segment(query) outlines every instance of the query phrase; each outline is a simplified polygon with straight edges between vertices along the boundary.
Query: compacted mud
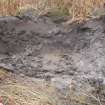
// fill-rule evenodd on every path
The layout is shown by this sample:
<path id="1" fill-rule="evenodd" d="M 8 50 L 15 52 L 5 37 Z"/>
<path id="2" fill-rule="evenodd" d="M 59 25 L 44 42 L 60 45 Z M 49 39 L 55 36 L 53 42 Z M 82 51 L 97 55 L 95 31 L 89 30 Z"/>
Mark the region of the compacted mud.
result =
<path id="1" fill-rule="evenodd" d="M 89 83 L 95 84 L 96 82 L 100 83 L 105 84 L 105 17 L 88 21 L 81 24 L 77 24 L 68 26 L 63 26 L 63 25 L 59 23 L 55 23 L 51 18 L 44 16 L 39 16 L 23 15 L 25 16 L 7 17 L 1 17 L 0 20 L 0 66 L 15 73 L 18 73 L 30 76 L 31 77 L 40 78 L 44 79 L 48 81 L 50 80 L 55 81 L 61 81 L 63 85 L 63 83 L 69 84 L 71 79 L 75 78 L 78 82 L 83 81 L 87 82 L 87 79 Z"/>

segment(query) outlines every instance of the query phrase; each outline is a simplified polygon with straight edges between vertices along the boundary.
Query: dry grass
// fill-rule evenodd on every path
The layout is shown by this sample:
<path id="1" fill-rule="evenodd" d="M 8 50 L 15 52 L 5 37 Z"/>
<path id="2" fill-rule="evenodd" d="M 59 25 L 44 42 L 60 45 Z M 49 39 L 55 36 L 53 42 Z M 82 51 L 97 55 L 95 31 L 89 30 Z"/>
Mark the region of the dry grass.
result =
<path id="1" fill-rule="evenodd" d="M 23 77 L 12 74 L 8 72 L 4 69 L 0 69 L 0 77 L 6 77 L 1 79 L 3 80 L 0 80 L 0 104 L 2 101 L 3 105 L 61 105 L 59 98 L 57 95 L 56 90 L 55 88 L 51 86 L 48 86 L 44 83 L 46 82 L 40 81 L 35 81 L 31 81 L 31 78 L 27 77 Z"/>
<path id="2" fill-rule="evenodd" d="M 69 12 L 69 14 L 71 14 L 74 19 L 75 17 L 78 18 L 83 19 L 81 18 L 86 18 L 86 17 L 91 15 L 92 11 L 97 7 L 102 7 L 105 0 L 65 0 L 65 2 L 64 3 L 67 8 Z"/>
<path id="3" fill-rule="evenodd" d="M 9 15 L 15 15 L 17 10 L 19 7 L 19 3 L 14 0 L 0 0 L 0 14 L 4 16 Z"/>
<path id="4" fill-rule="evenodd" d="M 22 84 L 9 84 L 11 85 L 6 85 L 0 86 L 0 96 L 2 97 L 2 101 L 4 104 L 5 105 L 62 105 L 58 102 L 56 102 L 60 100 L 56 100 L 56 98 L 52 96 L 53 95 L 47 93 L 44 89 L 40 91 L 40 90 L 33 88 L 30 87 L 26 85 L 23 86 Z"/>
<path id="5" fill-rule="evenodd" d="M 0 68 L 0 79 L 1 81 L 7 77 L 8 73 L 7 71 L 2 68 Z"/>
<path id="6" fill-rule="evenodd" d="M 5 105 L 70 105 L 68 104 L 75 105 L 104 105 L 105 103 L 105 98 L 103 95 L 105 94 L 104 87 L 101 91 L 100 89 L 100 93 L 97 93 L 97 89 L 94 88 L 96 87 L 92 87 L 88 84 L 87 83 L 82 86 L 83 87 L 78 87 L 78 84 L 73 83 L 73 81 L 71 81 L 70 85 L 70 89 L 66 95 L 62 95 L 54 86 L 55 85 L 48 84 L 46 86 L 46 82 L 44 81 L 36 81 L 31 78 L 25 76 L 23 77 L 13 74 L 9 73 L 3 69 L 0 69 L 0 75 L 7 77 L 2 79 L 4 80 L 0 81 L 0 102 L 4 103 L 2 104 Z"/>
<path id="7" fill-rule="evenodd" d="M 23 8 L 27 9 L 28 8 L 32 8 L 30 7 L 37 9 L 35 10 L 39 10 L 37 11 L 41 13 L 46 13 L 46 11 L 48 11 L 50 9 L 55 9 L 53 8 L 59 9 L 59 10 L 67 13 L 68 11 L 68 14 L 72 16 L 72 18 L 76 18 L 74 17 L 81 19 L 87 18 L 86 17 L 91 15 L 92 11 L 97 7 L 102 7 L 105 1 L 105 0 L 0 0 L 0 14 L 4 16 L 5 15 L 16 15 L 19 10 L 20 12 L 21 7 L 23 10 Z"/>

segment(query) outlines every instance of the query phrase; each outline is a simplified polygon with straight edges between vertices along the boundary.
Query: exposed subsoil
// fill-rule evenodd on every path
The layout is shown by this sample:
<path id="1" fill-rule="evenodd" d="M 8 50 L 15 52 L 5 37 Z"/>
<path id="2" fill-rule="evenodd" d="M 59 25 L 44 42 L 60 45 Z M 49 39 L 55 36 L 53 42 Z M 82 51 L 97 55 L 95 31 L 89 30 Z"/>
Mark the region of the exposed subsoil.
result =
<path id="1" fill-rule="evenodd" d="M 15 73 L 25 74 L 26 75 L 31 77 L 40 78 L 44 79 L 48 81 L 50 80 L 55 81 L 59 81 L 63 83 L 68 84 L 70 83 L 70 80 L 75 78 L 78 82 L 88 82 L 91 84 L 101 83 L 105 85 L 105 17 L 103 17 L 99 19 L 90 20 L 84 23 L 67 26 L 63 26 L 62 24 L 54 22 L 51 18 L 44 16 L 33 16 L 24 14 L 23 16 L 11 17 L 1 17 L 0 20 L 0 66 L 9 70 Z"/>

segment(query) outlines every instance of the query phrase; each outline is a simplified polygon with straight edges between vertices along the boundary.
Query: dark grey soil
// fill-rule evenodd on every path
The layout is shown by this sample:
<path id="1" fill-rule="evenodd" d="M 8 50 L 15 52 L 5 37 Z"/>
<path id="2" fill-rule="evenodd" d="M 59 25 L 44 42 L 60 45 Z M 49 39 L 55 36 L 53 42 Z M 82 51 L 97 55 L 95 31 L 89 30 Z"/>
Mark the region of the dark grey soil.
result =
<path id="1" fill-rule="evenodd" d="M 43 78 L 47 80 L 49 80 L 52 78 L 67 78 L 65 79 L 72 78 L 76 78 L 78 81 L 90 79 L 102 79 L 102 82 L 105 83 L 105 17 L 103 17 L 99 19 L 91 20 L 82 24 L 77 24 L 68 26 L 64 26 L 61 24 L 54 23 L 49 17 L 43 16 L 37 17 L 39 16 L 23 15 L 25 16 L 15 17 L 1 17 L 0 20 L 0 66 L 9 70 L 16 73 L 19 73 L 38 78 Z"/>

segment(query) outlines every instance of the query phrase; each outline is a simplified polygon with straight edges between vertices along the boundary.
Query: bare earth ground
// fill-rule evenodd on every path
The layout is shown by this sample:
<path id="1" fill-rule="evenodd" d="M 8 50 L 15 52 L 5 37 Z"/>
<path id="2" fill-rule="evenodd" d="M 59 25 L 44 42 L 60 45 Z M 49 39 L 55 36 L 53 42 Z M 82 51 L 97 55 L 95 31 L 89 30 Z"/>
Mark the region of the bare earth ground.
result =
<path id="1" fill-rule="evenodd" d="M 32 77 L 40 79 L 45 80 L 59 90 L 61 94 L 66 95 L 68 100 L 71 101 L 67 105 L 71 104 L 72 105 L 86 105 L 90 104 L 95 105 L 105 105 L 105 18 L 104 16 L 98 19 L 91 20 L 81 24 L 76 24 L 68 26 L 64 26 L 56 21 L 52 21 L 52 19 L 48 17 L 44 16 L 35 16 L 30 12 L 25 13 L 21 16 L 13 17 L 1 17 L 0 20 L 0 64 L 1 68 L 4 68 L 8 71 L 24 76 L 24 79 L 27 81 L 25 75 L 30 77 L 27 78 L 32 78 Z M 31 83 L 33 82 L 29 82 L 29 84 Z"/>

